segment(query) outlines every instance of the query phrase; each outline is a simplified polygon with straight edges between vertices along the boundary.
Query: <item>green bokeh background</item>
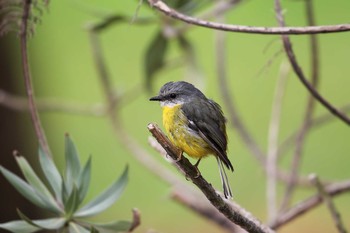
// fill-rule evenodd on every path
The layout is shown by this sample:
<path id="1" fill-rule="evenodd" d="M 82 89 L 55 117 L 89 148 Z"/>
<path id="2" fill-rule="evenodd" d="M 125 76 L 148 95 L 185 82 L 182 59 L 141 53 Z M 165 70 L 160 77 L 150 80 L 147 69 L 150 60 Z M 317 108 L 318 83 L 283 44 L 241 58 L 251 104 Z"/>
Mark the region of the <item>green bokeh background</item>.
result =
<path id="1" fill-rule="evenodd" d="M 97 194 L 110 184 L 119 175 L 126 164 L 130 164 L 130 181 L 120 201 L 99 217 L 99 220 L 126 219 L 131 218 L 131 209 L 135 207 L 141 211 L 142 224 L 135 232 L 146 232 L 150 229 L 160 232 L 174 233 L 185 232 L 222 232 L 218 227 L 169 199 L 170 187 L 152 174 L 135 160 L 119 143 L 113 133 L 109 120 L 103 117 L 82 116 L 65 113 L 42 113 L 41 117 L 55 160 L 62 168 L 64 155 L 64 135 L 67 131 L 74 139 L 84 162 L 92 154 L 93 172 L 91 188 L 88 198 Z M 37 97 L 89 104 L 105 101 L 93 60 L 86 26 L 92 22 L 98 22 L 102 16 L 111 13 L 133 15 L 137 6 L 137 1 L 115 0 L 87 0 L 83 1 L 62 0 L 50 2 L 49 7 L 29 44 L 31 68 Z M 262 73 L 258 73 L 282 46 L 277 36 L 230 33 L 227 38 L 227 47 L 230 88 L 235 97 L 240 114 L 261 147 L 266 148 L 272 100 L 281 62 L 286 61 L 284 53 L 277 57 Z M 100 36 L 108 67 L 117 91 L 122 93 L 144 83 L 143 58 L 147 46 L 158 29 L 157 25 L 141 27 L 128 22 L 103 31 Z M 314 130 L 307 136 L 301 168 L 302 174 L 317 173 L 321 179 L 338 180 L 350 179 L 350 132 L 348 127 L 337 119 L 330 123 Z M 319 34 L 320 52 L 320 91 L 333 105 L 340 106 L 350 102 L 350 69 L 349 65 L 350 33 Z M 257 162 L 237 137 L 236 131 L 229 127 L 229 154 L 236 171 L 229 175 L 236 202 L 264 221 L 266 217 L 265 176 Z M 147 101 L 154 93 L 143 92 L 120 110 L 123 122 L 130 133 L 147 150 L 172 171 L 178 172 L 165 162 L 147 143 L 149 134 L 146 127 L 149 122 L 161 123 L 161 111 L 159 105 Z M 223 105 L 217 81 L 215 67 L 214 32 L 207 29 L 197 28 L 189 31 L 188 35 L 194 45 L 203 77 L 202 82 L 196 82 L 207 95 Z M 307 93 L 293 73 L 289 78 L 282 111 L 280 134 L 281 140 L 299 128 L 303 116 Z M 251 0 L 243 3 L 227 15 L 228 23 L 261 26 L 276 26 L 273 1 Z M 282 228 L 280 232 L 337 232 L 326 208 L 322 205 L 304 216 Z M 349 22 L 350 1 L 346 0 L 332 1 L 314 1 L 317 24 L 337 24 Z M 287 25 L 302 26 L 306 24 L 303 1 L 283 1 Z M 298 60 L 308 77 L 310 72 L 309 36 L 291 36 Z M 202 174 L 217 188 L 221 187 L 216 164 L 213 158 L 207 158 L 200 166 Z M 167 81 L 184 79 L 185 68 L 162 71 L 154 82 L 155 90 Z M 334 199 L 348 229 L 350 229 L 350 194 L 344 194 Z M 16 123 L 23 128 L 23 138 L 19 139 L 19 143 L 26 143 L 34 134 L 28 117 L 24 114 Z M 19 49 L 13 48 L 14 66 L 18 71 L 18 90 L 23 91 L 19 62 Z M 315 193 L 315 189 L 297 191 L 294 202 L 301 200 Z M 140 8 L 139 16 L 157 17 L 157 13 L 144 5 Z M 175 41 L 171 46 L 167 58 L 176 57 L 180 54 Z M 284 168 L 289 168 L 291 152 L 283 161 Z M 317 104 L 316 115 L 327 113 L 325 109 Z M 33 148 L 21 153 L 36 153 Z M 284 189 L 280 184 L 279 190 L 282 197 Z M 269 42 L 271 47 L 264 51 Z"/>

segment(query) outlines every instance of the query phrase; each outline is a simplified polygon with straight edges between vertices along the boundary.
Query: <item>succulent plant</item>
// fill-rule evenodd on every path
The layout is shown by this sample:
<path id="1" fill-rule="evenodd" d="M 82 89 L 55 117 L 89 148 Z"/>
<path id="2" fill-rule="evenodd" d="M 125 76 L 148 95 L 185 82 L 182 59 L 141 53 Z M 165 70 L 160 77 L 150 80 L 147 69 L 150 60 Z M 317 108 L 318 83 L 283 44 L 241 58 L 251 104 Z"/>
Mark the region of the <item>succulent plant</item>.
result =
<path id="1" fill-rule="evenodd" d="M 65 158 L 66 162 L 64 175 L 60 173 L 51 157 L 47 155 L 39 147 L 39 157 L 40 165 L 48 184 L 47 186 L 37 175 L 26 159 L 16 153 L 15 158 L 25 179 L 21 178 L 7 169 L 0 165 L 0 171 L 19 193 L 31 202 L 42 209 L 54 214 L 55 217 L 46 219 L 35 220 L 31 220 L 18 209 L 18 213 L 21 220 L 12 221 L 4 223 L 0 223 L 0 228 L 19 233 L 26 233 L 35 232 L 41 230 L 55 230 L 59 232 L 121 232 L 130 230 L 133 223 L 130 221 L 117 221 L 106 223 L 95 223 L 85 218 L 97 215 L 112 205 L 121 195 L 126 186 L 128 178 L 128 167 L 125 168 L 121 176 L 108 188 L 86 204 L 82 205 L 84 199 L 88 191 L 89 187 L 91 172 L 91 155 L 83 167 L 80 161 L 77 150 L 73 142 L 67 134 L 65 141 Z"/>

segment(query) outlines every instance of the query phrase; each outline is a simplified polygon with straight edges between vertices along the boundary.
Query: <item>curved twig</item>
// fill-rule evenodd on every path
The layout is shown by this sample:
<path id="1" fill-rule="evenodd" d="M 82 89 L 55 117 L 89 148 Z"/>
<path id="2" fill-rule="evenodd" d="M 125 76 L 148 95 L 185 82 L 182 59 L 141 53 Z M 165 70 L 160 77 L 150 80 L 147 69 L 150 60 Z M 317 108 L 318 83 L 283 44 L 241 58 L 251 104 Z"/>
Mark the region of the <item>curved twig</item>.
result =
<path id="1" fill-rule="evenodd" d="M 169 7 L 167 4 L 160 0 L 148 0 L 149 4 L 153 7 L 167 15 L 171 17 L 182 21 L 186 23 L 192 24 L 203 27 L 208 28 L 225 31 L 245 33 L 266 34 L 282 34 L 286 35 L 288 34 L 301 35 L 305 34 L 328 33 L 334 33 L 339 32 L 350 31 L 350 24 L 328 25 L 319 26 L 297 27 L 257 27 L 241 25 L 224 24 L 213 22 L 203 20 L 186 15 L 183 14 Z"/>
<path id="2" fill-rule="evenodd" d="M 282 35 L 282 41 L 288 58 L 297 76 L 302 83 L 307 89 L 314 98 L 318 100 L 320 104 L 321 104 L 333 114 L 348 125 L 350 126 L 350 120 L 345 114 L 341 112 L 331 104 L 323 97 L 319 94 L 317 90 L 309 83 L 297 61 L 294 52 L 292 48 L 292 45 L 287 35 Z M 281 27 L 285 27 L 284 17 L 283 16 L 280 2 L 279 0 L 275 0 L 275 5 L 276 17 L 278 22 Z"/>
<path id="3" fill-rule="evenodd" d="M 25 82 L 26 91 L 28 98 L 28 104 L 30 112 L 32 122 L 34 126 L 35 132 L 39 143 L 46 155 L 50 157 L 52 156 L 50 150 L 41 122 L 39 116 L 34 98 L 34 93 L 29 65 L 28 58 L 27 42 L 28 30 L 28 21 L 30 16 L 31 0 L 25 0 L 23 4 L 23 12 L 21 24 L 20 35 L 21 54 L 24 80 Z"/>

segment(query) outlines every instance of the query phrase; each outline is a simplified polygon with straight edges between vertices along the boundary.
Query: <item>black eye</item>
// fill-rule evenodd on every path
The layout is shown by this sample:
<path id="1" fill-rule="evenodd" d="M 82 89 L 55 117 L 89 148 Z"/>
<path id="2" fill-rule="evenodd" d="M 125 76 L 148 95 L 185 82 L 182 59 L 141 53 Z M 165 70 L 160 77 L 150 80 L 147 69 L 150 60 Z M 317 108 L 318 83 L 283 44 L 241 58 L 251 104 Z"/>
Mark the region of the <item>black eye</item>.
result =
<path id="1" fill-rule="evenodd" d="M 173 99 L 176 98 L 176 94 L 174 93 L 172 93 L 168 96 L 171 96 L 169 97 Z"/>

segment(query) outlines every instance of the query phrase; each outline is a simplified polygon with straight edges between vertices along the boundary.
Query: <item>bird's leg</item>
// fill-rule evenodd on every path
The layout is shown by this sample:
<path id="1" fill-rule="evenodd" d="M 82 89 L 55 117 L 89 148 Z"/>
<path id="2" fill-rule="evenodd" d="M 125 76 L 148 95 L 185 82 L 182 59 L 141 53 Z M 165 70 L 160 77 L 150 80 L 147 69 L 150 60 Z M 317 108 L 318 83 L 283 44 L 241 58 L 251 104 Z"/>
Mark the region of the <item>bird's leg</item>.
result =
<path id="1" fill-rule="evenodd" d="M 196 174 L 195 178 L 198 178 L 201 174 L 198 168 L 199 164 L 201 160 L 201 158 L 198 159 L 198 160 L 194 165 L 197 171 L 197 176 Z"/>

